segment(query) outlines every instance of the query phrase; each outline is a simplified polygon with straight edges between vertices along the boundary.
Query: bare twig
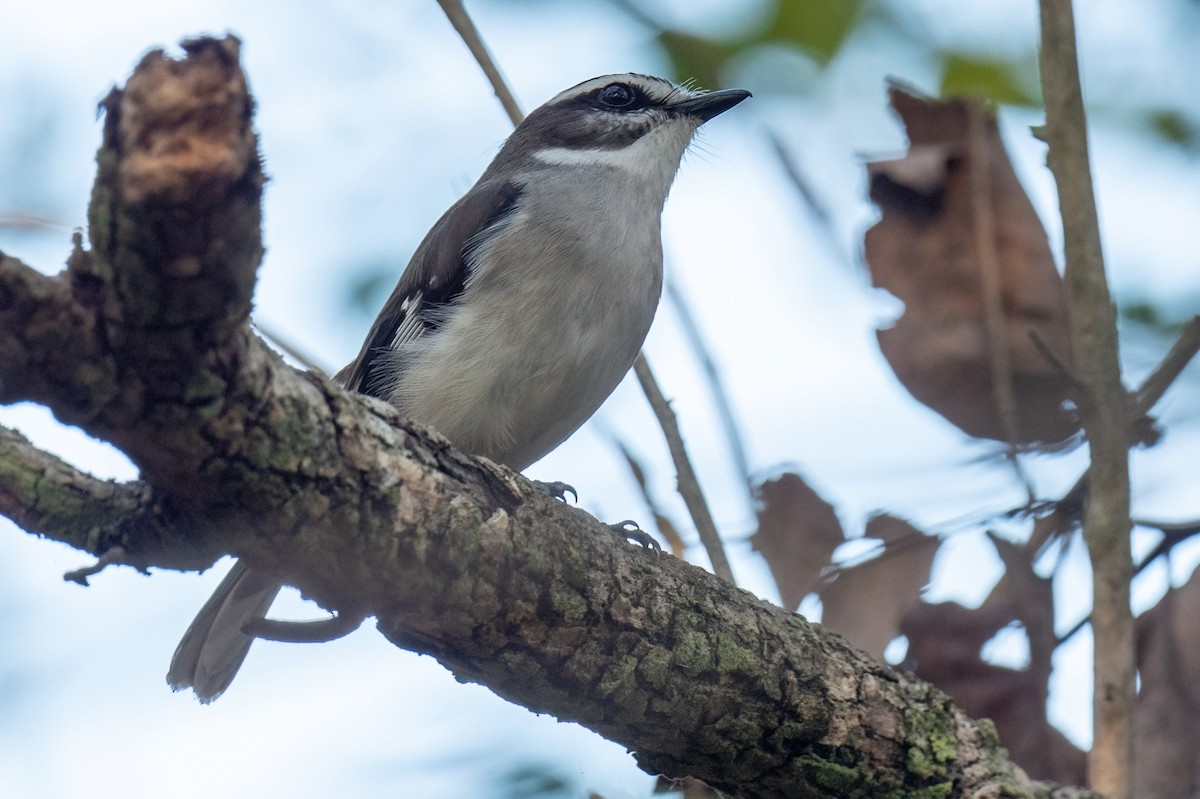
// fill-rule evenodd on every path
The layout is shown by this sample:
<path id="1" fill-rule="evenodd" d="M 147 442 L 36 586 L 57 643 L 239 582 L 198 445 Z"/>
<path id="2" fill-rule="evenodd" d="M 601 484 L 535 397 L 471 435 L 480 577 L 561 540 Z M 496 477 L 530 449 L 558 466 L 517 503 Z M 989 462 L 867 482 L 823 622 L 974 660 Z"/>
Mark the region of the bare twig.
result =
<path id="1" fill-rule="evenodd" d="M 1196 316 L 1182 328 L 1178 338 L 1164 359 L 1136 392 L 1135 413 L 1140 416 L 1149 412 L 1200 349 L 1200 316 Z"/>
<path id="2" fill-rule="evenodd" d="M 691 346 L 695 356 L 700 362 L 717 407 L 718 415 L 725 430 L 727 440 L 740 475 L 748 490 L 748 498 L 751 508 L 755 507 L 752 476 L 742 436 L 739 429 L 730 399 L 715 363 L 688 304 L 673 281 L 666 281 L 666 292 L 677 312 L 686 338 Z"/>
<path id="3" fill-rule="evenodd" d="M 669 547 L 674 555 L 682 558 L 684 551 L 684 543 L 675 525 L 660 506 L 651 492 L 642 466 L 629 448 L 620 440 L 612 436 L 613 445 L 619 449 L 637 484 L 647 508 L 654 518 L 656 526 L 659 532 L 667 541 Z"/>
<path id="4" fill-rule="evenodd" d="M 1147 520 L 1134 520 L 1133 524 L 1138 527 L 1145 527 L 1155 529 L 1163 533 L 1163 537 L 1150 552 L 1145 555 L 1137 564 L 1134 571 L 1135 576 L 1140 574 L 1159 557 L 1169 554 L 1175 546 L 1200 533 L 1200 520 L 1191 520 L 1183 522 L 1158 522 Z M 1091 622 L 1091 615 L 1087 614 L 1066 632 L 1058 637 L 1056 645 L 1060 645 L 1070 639 Z"/>
<path id="5" fill-rule="evenodd" d="M 1025 487 L 1029 504 L 1034 502 L 1034 489 L 1018 458 L 1017 443 L 1020 439 L 1019 419 L 1012 370 L 1007 322 L 1005 316 L 1003 290 L 996 244 L 995 222 L 993 209 L 990 156 L 987 138 L 987 117 L 982 102 L 976 99 L 967 103 L 968 139 L 967 144 L 971 162 L 974 168 L 970 170 L 970 190 L 972 210 L 974 248 L 979 273 L 993 398 L 1007 445 L 1007 457 L 1017 477 Z"/>
<path id="6" fill-rule="evenodd" d="M 1166 541 L 1170 541 L 1173 545 L 1193 535 L 1200 533 L 1200 520 L 1191 520 L 1179 522 L 1162 522 L 1145 519 L 1135 519 L 1133 523 L 1137 526 L 1155 529 L 1163 533 Z M 1151 557 L 1147 555 L 1147 560 Z"/>
<path id="7" fill-rule="evenodd" d="M 1131 423 L 1149 413 L 1200 349 L 1200 316 L 1186 324 L 1167 355 L 1134 393 Z M 1069 490 L 1054 503 L 1055 511 L 1040 525 L 1035 527 L 1035 533 L 1025 545 L 1029 551 L 1039 553 L 1048 542 L 1070 527 L 1069 519 L 1077 517 L 1087 495 L 1091 468 L 1085 470 Z M 1076 389 L 1081 392 L 1083 385 L 1072 369 L 1063 373 L 1069 375 Z M 1137 440 L 1137 433 L 1130 427 L 1129 444 L 1133 445 Z M 1038 344 L 1038 338 L 1035 333 L 1034 340 Z M 1051 356 L 1050 351 L 1046 349 L 1047 355 Z"/>
<path id="8" fill-rule="evenodd" d="M 328 378 L 328 372 L 324 369 L 302 348 L 292 342 L 273 328 L 267 326 L 259 320 L 256 319 L 252 322 L 265 339 L 313 373 Z"/>
<path id="9" fill-rule="evenodd" d="M 0 211 L 0 229 L 6 229 L 26 231 L 43 230 L 70 230 L 68 225 L 56 219 L 46 216 L 19 211 Z"/>
<path id="10" fill-rule="evenodd" d="M 1065 274 L 1075 367 L 1085 388 L 1080 397 L 1081 419 L 1090 444 L 1090 491 L 1084 514 L 1084 532 L 1093 569 L 1094 692 L 1094 744 L 1089 756 L 1090 787 L 1112 799 L 1127 799 L 1132 793 L 1134 675 L 1134 628 L 1130 605 L 1130 488 L 1128 468 L 1129 422 L 1128 396 L 1121 382 L 1115 312 L 1105 276 L 1088 154 L 1086 119 L 1079 76 L 1074 19 L 1071 0 L 1041 0 L 1041 65 L 1049 165 L 1056 180 L 1064 232 Z"/>
<path id="11" fill-rule="evenodd" d="M 1019 439 L 1019 425 L 1003 300 L 1003 291 L 995 238 L 995 223 L 992 207 L 990 170 L 985 111 L 979 99 L 967 103 L 968 135 L 968 149 L 973 167 L 970 171 L 970 188 L 973 228 L 973 241 L 979 274 L 989 355 L 993 397 L 1011 456 L 1015 444 Z"/>
<path id="12" fill-rule="evenodd" d="M 841 263 L 850 264 L 855 263 L 856 257 L 850 253 L 839 239 L 833 220 L 827 208 L 812 186 L 811 182 L 805 175 L 781 137 L 768 128 L 765 135 L 785 175 L 793 185 L 804 204 L 809 210 L 828 246 L 830 251 Z"/>
<path id="13" fill-rule="evenodd" d="M 514 125 L 519 125 L 523 118 L 523 114 L 516 100 L 468 13 L 461 0 L 437 0 L 443 11 L 474 57 L 491 84 L 501 104 Z"/>
<path id="14" fill-rule="evenodd" d="M 715 574 L 734 585 L 734 578 L 717 529 L 695 473 L 686 452 L 686 448 L 673 411 L 661 391 L 643 354 L 639 354 L 634 366 L 634 370 L 664 433 L 677 471 L 678 488 L 696 525 L 699 536 L 709 557 Z"/>
<path id="15" fill-rule="evenodd" d="M 767 129 L 765 135 L 784 173 L 821 227 L 831 239 L 835 239 L 832 220 L 828 210 L 820 200 L 811 183 L 803 173 L 781 138 L 773 130 Z"/>
<path id="16" fill-rule="evenodd" d="M 84 587 L 89 587 L 88 578 L 94 576 L 113 564 L 124 564 L 126 555 L 124 548 L 119 546 L 107 550 L 99 556 L 93 565 L 76 569 L 66 572 L 63 576 L 64 581 L 73 582 Z"/>
<path id="17" fill-rule="evenodd" d="M 1030 328 L 1028 332 L 1030 339 L 1038 350 L 1057 371 L 1065 379 L 1069 382 L 1073 393 L 1081 393 L 1084 385 L 1074 371 L 1073 367 L 1062 358 L 1049 344 L 1040 331 Z"/>

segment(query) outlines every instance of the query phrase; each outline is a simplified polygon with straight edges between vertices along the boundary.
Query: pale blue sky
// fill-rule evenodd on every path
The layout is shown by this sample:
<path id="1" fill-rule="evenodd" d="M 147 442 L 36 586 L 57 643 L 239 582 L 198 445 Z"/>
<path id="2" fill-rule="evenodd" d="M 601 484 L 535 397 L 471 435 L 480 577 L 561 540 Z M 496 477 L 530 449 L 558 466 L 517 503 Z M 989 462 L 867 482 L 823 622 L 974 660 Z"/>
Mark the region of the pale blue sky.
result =
<path id="1" fill-rule="evenodd" d="M 167 690 L 163 674 L 179 635 L 225 569 L 201 575 L 109 569 L 86 590 L 62 582 L 59 575 L 88 561 L 79 553 L 22 534 L 0 523 L 0 779 L 0 796 L 183 797 L 500 796 L 501 775 L 520 764 L 554 766 L 580 793 L 593 789 L 611 799 L 647 796 L 652 782 L 621 749 L 581 729 L 510 706 L 480 687 L 458 685 L 431 659 L 396 650 L 370 629 L 319 648 L 258 644 L 230 693 L 208 708 Z M 510 128 L 486 83 L 434 3 L 239 3 L 216 0 L 171 5 L 129 0 L 98 4 L 60 0 L 5 9 L 0 57 L 0 209 L 48 216 L 62 227 L 30 234 L 0 229 L 0 248 L 52 272 L 66 255 L 69 230 L 83 223 L 99 129 L 94 106 L 148 48 L 202 32 L 240 35 L 267 166 L 264 263 L 256 296 L 257 316 L 333 368 L 352 357 L 370 320 L 349 311 L 349 281 L 383 265 L 399 272 L 424 231 L 478 176 Z M 1022 492 L 1006 470 L 980 458 L 995 449 L 970 441 L 903 391 L 875 348 L 874 327 L 899 309 L 867 287 L 864 269 L 848 263 L 873 215 L 865 199 L 862 156 L 901 150 L 903 134 L 884 106 L 884 78 L 891 74 L 932 92 L 939 76 L 920 49 L 866 32 L 832 65 L 818 88 L 792 95 L 789 75 L 814 72 L 801 56 L 776 52 L 733 67 L 723 82 L 755 91 L 755 99 L 712 123 L 683 165 L 663 220 L 669 271 L 692 305 L 731 391 L 754 470 L 766 474 L 794 465 L 836 506 L 848 531 L 858 531 L 867 515 L 882 508 L 952 537 L 937 563 L 931 597 L 977 603 L 1000 573 L 981 530 L 957 520 L 1018 505 Z M 1200 311 L 1200 271 L 1193 225 L 1200 216 L 1200 159 L 1162 146 L 1110 114 L 1093 129 L 1097 182 L 1113 283 L 1123 295 L 1148 298 L 1182 314 Z M 667 72 L 646 31 L 603 2 L 467 3 L 527 110 L 578 80 L 613 71 Z M 1108 108 L 1128 99 L 1187 108 L 1200 120 L 1199 57 L 1163 0 L 1137 6 L 1097 0 L 1080 19 L 1089 99 Z M 777 601 L 768 573 L 743 540 L 754 528 L 697 366 L 688 354 L 674 312 L 665 304 L 647 343 L 647 352 L 679 415 L 742 585 Z M 585 507 L 606 519 L 647 515 L 604 431 L 619 434 L 652 465 L 655 493 L 683 521 L 662 439 L 636 387 L 627 381 L 591 424 L 528 473 L 575 484 Z M 1162 406 L 1169 433 L 1162 447 L 1134 458 L 1140 515 L 1163 519 L 1197 517 L 1200 376 L 1194 366 Z M 906 3 L 924 37 L 969 47 L 1029 49 L 1037 32 L 1034 2 Z M 131 477 L 129 464 L 30 408 L 0 409 L 0 418 L 101 475 Z M 1059 655 L 1051 714 L 1074 741 L 1087 743 L 1090 681 L 1085 633 Z M 1026 134 L 1036 114 L 1006 108 L 1001 121 L 1014 162 L 1057 243 L 1053 184 L 1042 167 L 1043 148 Z M 796 201 L 763 139 L 764 128 L 782 136 L 832 211 L 833 245 Z M 659 5 L 682 22 L 712 29 L 760 13 L 763 3 L 673 0 Z M 1087 611 L 1087 574 L 1077 546 L 1059 584 L 1060 630 Z M 1051 497 L 1073 483 L 1084 459 L 1078 454 L 1028 464 L 1043 494 Z M 1127 338 L 1126 365 L 1132 380 L 1151 367 L 1165 343 L 1137 333 Z M 1161 570 L 1137 586 L 1139 607 L 1152 603 L 1165 584 Z M 1177 580 L 1197 561 L 1195 552 L 1177 562 Z"/>

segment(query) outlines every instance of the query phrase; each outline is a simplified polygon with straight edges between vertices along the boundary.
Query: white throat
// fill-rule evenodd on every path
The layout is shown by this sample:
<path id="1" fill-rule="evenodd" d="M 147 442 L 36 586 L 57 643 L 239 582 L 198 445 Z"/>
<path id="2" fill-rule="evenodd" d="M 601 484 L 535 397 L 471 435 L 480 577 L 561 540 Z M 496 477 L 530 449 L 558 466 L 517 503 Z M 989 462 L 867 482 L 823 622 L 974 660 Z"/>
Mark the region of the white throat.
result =
<path id="1" fill-rule="evenodd" d="M 615 169 L 625 174 L 628 179 L 665 198 L 684 153 L 695 132 L 697 125 L 686 119 L 678 119 L 661 125 L 625 147 L 576 149 L 561 147 L 550 147 L 535 151 L 533 155 L 536 160 L 554 166 Z"/>

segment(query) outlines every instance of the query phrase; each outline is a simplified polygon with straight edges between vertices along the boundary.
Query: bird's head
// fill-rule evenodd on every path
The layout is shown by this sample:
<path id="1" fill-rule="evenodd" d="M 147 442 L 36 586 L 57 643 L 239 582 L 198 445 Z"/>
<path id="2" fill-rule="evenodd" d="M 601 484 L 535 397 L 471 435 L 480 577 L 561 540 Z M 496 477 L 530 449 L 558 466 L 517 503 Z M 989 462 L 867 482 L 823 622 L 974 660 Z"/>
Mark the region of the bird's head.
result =
<path id="1" fill-rule="evenodd" d="M 738 89 L 706 92 L 681 86 L 661 78 L 631 73 L 595 77 L 563 91 L 529 114 L 511 135 L 493 166 L 521 164 L 611 168 L 661 184 L 664 195 L 687 147 L 699 126 L 751 96 L 749 91 Z"/>

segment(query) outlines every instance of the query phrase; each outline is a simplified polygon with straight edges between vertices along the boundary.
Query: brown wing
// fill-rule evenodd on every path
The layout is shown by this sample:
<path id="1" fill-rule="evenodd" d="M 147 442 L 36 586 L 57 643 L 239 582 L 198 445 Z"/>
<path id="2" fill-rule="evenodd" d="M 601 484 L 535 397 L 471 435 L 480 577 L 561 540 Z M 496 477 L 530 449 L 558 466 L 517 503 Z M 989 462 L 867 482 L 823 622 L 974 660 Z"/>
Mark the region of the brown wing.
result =
<path id="1" fill-rule="evenodd" d="M 381 354 L 435 330 L 440 324 L 439 309 L 454 302 L 463 292 L 469 277 L 469 249 L 478 244 L 478 237 L 515 210 L 521 193 L 520 187 L 507 181 L 494 181 L 476 186 L 447 210 L 431 229 L 419 246 L 368 334 L 357 357 L 336 375 L 335 379 L 346 387 L 363 393 L 381 396 L 381 382 L 373 373 Z"/>

